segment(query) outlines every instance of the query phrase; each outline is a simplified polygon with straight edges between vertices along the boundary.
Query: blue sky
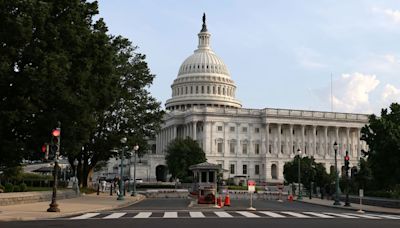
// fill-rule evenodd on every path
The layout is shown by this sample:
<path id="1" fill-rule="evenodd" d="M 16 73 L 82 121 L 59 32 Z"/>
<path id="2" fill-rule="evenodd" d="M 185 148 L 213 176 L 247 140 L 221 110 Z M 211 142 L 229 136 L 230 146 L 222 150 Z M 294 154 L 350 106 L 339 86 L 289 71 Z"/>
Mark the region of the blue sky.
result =
<path id="1" fill-rule="evenodd" d="M 333 103 L 333 111 L 359 113 L 379 113 L 380 109 L 395 101 L 400 102 L 400 1 L 338 0 L 299 1 L 295 0 L 276 1 L 258 0 L 185 0 L 161 0 L 157 1 L 145 0 L 118 0 L 112 1 L 100 0 L 99 5 L 100 15 L 108 25 L 111 34 L 127 37 L 138 47 L 140 53 L 146 54 L 151 71 L 156 77 L 150 89 L 152 95 L 164 104 L 171 95 L 170 85 L 176 77 L 181 63 L 197 48 L 197 34 L 201 28 L 201 18 L 204 11 L 207 16 L 207 26 L 211 35 L 211 46 L 215 53 L 224 60 L 237 87 L 237 98 L 241 101 L 244 108 L 280 108 L 331 111 Z M 333 99 L 331 104 L 331 74 Z"/>

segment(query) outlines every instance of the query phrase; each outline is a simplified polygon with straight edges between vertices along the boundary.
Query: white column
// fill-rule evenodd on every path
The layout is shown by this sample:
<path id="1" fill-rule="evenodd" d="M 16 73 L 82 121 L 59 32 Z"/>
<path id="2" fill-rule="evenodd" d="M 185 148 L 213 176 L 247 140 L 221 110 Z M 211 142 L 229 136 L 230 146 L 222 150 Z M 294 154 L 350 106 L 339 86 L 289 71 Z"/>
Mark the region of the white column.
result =
<path id="1" fill-rule="evenodd" d="M 278 154 L 281 154 L 281 149 L 282 145 L 281 138 L 282 134 L 281 136 L 281 124 L 278 124 L 277 128 L 278 126 Z"/>
<path id="2" fill-rule="evenodd" d="M 178 126 L 174 125 L 173 130 L 173 138 L 176 139 L 177 137 L 177 127 Z"/>
<path id="3" fill-rule="evenodd" d="M 326 125 L 324 128 L 325 145 L 325 149 L 324 153 L 325 157 L 327 155 L 329 155 L 329 152 L 328 147 L 329 149 L 328 145 L 329 147 L 328 136 L 328 128 Z"/>
<path id="4" fill-rule="evenodd" d="M 350 129 L 348 126 L 346 129 L 346 149 L 348 152 L 350 157 L 351 156 L 352 158 L 352 154 L 350 150 Z"/>
<path id="5" fill-rule="evenodd" d="M 289 125 L 290 137 L 290 143 L 289 147 L 290 145 L 289 152 L 291 154 L 293 154 L 294 150 L 293 152 L 293 124 L 291 124 Z"/>
<path id="6" fill-rule="evenodd" d="M 303 152 L 305 153 L 306 152 L 305 147 L 305 125 L 301 125 L 301 133 L 302 143 L 301 147 Z M 308 154 L 306 154 L 303 156 L 308 156 Z"/>
<path id="7" fill-rule="evenodd" d="M 192 123 L 193 125 L 193 140 L 197 140 L 197 122 L 196 121 Z"/>
<path id="8" fill-rule="evenodd" d="M 357 143 L 357 158 L 358 160 L 361 156 L 361 145 L 360 143 L 361 129 L 359 128 L 356 129 L 356 133 L 357 139 L 356 137 Z"/>
<path id="9" fill-rule="evenodd" d="M 267 122 L 265 130 L 266 142 L 266 153 L 269 154 L 269 149 L 270 141 L 269 143 L 270 138 L 269 131 L 270 124 L 268 123 Z"/>
<path id="10" fill-rule="evenodd" d="M 317 127 L 314 125 L 313 126 L 313 148 L 312 152 L 314 156 L 317 154 L 317 145 L 316 138 L 317 140 L 316 129 Z"/>
<path id="11" fill-rule="evenodd" d="M 209 126 L 210 125 L 209 129 L 210 131 L 209 136 L 210 154 L 213 150 L 213 146 L 214 142 L 213 135 L 214 126 L 215 122 L 210 122 Z M 215 151 L 216 155 L 218 152 L 216 149 Z"/>
<path id="12" fill-rule="evenodd" d="M 240 129 L 240 124 L 238 123 L 236 123 L 236 137 L 237 141 L 236 152 L 235 150 L 237 157 L 240 153 L 240 133 L 239 135 Z"/>

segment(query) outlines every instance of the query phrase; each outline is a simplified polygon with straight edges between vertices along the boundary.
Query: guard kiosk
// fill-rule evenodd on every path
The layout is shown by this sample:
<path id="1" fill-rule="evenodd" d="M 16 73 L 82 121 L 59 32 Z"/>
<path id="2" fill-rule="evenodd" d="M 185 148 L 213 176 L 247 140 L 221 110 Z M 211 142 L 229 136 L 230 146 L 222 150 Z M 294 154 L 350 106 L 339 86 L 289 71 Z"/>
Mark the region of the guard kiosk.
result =
<path id="1" fill-rule="evenodd" d="M 193 172 L 193 180 L 192 193 L 197 194 L 198 196 L 198 204 L 214 204 L 216 199 L 217 189 L 217 178 L 218 174 L 222 169 L 219 165 L 205 162 L 193 165 L 188 168 Z"/>

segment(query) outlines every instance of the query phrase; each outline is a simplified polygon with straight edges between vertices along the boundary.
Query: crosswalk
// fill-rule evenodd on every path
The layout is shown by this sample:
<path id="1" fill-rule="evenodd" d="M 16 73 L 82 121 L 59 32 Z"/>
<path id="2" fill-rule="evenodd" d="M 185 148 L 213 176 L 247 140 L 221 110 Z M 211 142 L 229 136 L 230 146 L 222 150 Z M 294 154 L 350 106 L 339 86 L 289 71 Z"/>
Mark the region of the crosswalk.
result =
<path id="1" fill-rule="evenodd" d="M 400 215 L 378 214 L 368 213 L 364 214 L 352 213 L 316 212 L 308 211 L 304 212 L 292 211 L 179 211 L 151 212 L 145 211 L 147 212 L 119 212 L 87 213 L 77 216 L 66 218 L 65 219 L 77 220 L 92 219 L 130 219 L 165 218 L 165 219 L 176 218 L 293 218 L 310 219 L 314 218 L 325 219 L 375 219 L 373 220 L 382 219 L 389 219 L 400 220 Z"/>

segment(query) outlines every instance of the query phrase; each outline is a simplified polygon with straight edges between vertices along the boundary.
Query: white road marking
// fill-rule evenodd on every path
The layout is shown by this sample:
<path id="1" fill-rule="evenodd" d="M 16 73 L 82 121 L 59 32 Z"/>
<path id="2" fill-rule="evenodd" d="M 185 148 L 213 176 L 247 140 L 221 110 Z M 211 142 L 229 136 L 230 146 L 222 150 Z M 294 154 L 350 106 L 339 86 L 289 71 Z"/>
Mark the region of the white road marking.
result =
<path id="1" fill-rule="evenodd" d="M 376 219 L 381 219 L 381 218 L 369 215 L 363 214 L 345 213 L 348 215 L 350 215 L 363 218 Z"/>
<path id="2" fill-rule="evenodd" d="M 233 216 L 225 212 L 213 212 L 219 217 L 228 218 L 233 217 Z"/>
<path id="3" fill-rule="evenodd" d="M 252 218 L 261 217 L 253 213 L 245 211 L 235 211 L 238 213 L 246 217 Z"/>
<path id="4" fill-rule="evenodd" d="M 377 214 L 373 214 L 373 216 L 375 216 L 383 218 L 392 219 L 397 219 L 395 220 L 400 219 L 400 216 L 393 215 L 389 215 Z"/>
<path id="5" fill-rule="evenodd" d="M 324 214 L 326 214 L 339 217 L 344 218 L 360 218 L 358 217 L 352 216 L 344 214 L 336 213 L 325 212 Z"/>
<path id="6" fill-rule="evenodd" d="M 294 212 L 282 211 L 281 213 L 287 214 L 298 218 L 311 218 L 311 217 L 306 215 Z"/>
<path id="7" fill-rule="evenodd" d="M 119 218 L 125 215 L 127 213 L 113 213 L 103 218 L 104 219 L 112 219 Z"/>
<path id="8" fill-rule="evenodd" d="M 94 217 L 100 214 L 101 213 L 88 213 L 75 217 L 70 218 L 72 219 L 86 219 Z"/>
<path id="9" fill-rule="evenodd" d="M 260 211 L 258 212 L 269 216 L 275 218 L 285 218 L 286 216 L 272 212 L 268 211 Z"/>
<path id="10" fill-rule="evenodd" d="M 190 217 L 195 218 L 204 218 L 205 217 L 203 213 L 201 212 L 189 212 L 190 216 Z"/>
<path id="11" fill-rule="evenodd" d="M 132 218 L 147 218 L 151 216 L 152 212 L 141 212 L 139 213 L 135 216 Z"/>
<path id="12" fill-rule="evenodd" d="M 178 216 L 177 212 L 165 212 L 163 218 L 177 218 Z"/>
<path id="13" fill-rule="evenodd" d="M 334 218 L 334 217 L 329 215 L 313 212 L 302 212 L 305 214 L 311 215 L 321 218 Z"/>

